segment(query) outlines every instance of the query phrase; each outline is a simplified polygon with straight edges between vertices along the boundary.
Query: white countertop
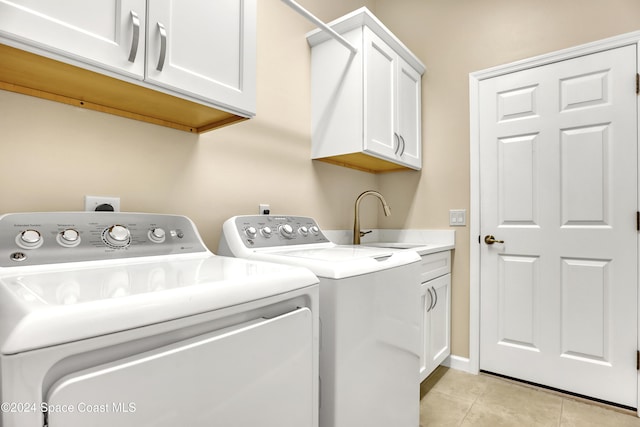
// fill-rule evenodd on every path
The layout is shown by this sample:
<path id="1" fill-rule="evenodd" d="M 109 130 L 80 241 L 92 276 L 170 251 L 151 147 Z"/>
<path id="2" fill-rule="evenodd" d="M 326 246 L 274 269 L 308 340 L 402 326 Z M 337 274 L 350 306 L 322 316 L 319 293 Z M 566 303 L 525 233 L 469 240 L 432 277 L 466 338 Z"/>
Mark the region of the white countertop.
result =
<path id="1" fill-rule="evenodd" d="M 455 230 L 437 230 L 415 229 L 373 229 L 372 231 L 361 238 L 361 245 L 368 246 L 398 248 L 405 248 L 416 252 L 420 255 L 423 255 L 455 249 Z M 323 230 L 324 234 L 333 242 L 339 244 L 352 244 L 352 230 Z"/>

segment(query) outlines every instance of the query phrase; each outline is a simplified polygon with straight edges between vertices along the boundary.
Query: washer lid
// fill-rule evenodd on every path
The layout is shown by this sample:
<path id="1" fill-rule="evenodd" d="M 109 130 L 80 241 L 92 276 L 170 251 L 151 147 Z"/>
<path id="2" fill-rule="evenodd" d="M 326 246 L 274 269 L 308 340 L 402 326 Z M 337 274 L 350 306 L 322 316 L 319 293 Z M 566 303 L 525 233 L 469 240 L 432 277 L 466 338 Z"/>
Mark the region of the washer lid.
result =
<path id="1" fill-rule="evenodd" d="M 306 267 L 319 277 L 338 279 L 370 273 L 404 265 L 419 261 L 420 257 L 416 252 L 409 250 L 367 247 L 356 245 L 336 245 L 332 247 L 310 247 L 279 251 L 255 251 L 251 258 Z"/>
<path id="2" fill-rule="evenodd" d="M 332 262 L 352 262 L 363 259 L 368 258 L 382 259 L 390 257 L 395 251 L 387 248 L 378 248 L 366 247 L 355 245 L 352 246 L 347 245 L 343 246 L 339 246 L 320 248 L 311 248 L 288 250 L 278 252 L 279 255 L 284 256 L 296 257 L 321 261 Z"/>
<path id="3" fill-rule="evenodd" d="M 85 267 L 75 263 L 73 269 L 22 269 L 20 273 L 0 276 L 0 351 L 4 354 L 11 354 L 116 332 L 242 304 L 314 285 L 319 281 L 311 272 L 305 269 L 217 256 L 177 258 L 167 257 L 148 262 L 132 262 L 104 265 L 95 262 Z"/>

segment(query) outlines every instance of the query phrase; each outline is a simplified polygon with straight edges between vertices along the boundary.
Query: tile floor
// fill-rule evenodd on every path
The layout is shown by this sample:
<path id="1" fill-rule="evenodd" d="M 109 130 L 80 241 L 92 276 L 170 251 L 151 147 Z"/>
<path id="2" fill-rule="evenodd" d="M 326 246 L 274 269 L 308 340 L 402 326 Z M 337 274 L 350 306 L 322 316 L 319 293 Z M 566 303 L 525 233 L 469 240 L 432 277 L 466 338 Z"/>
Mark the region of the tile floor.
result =
<path id="1" fill-rule="evenodd" d="M 633 412 L 591 403 L 567 395 L 543 390 L 485 374 L 475 375 L 451 369 L 440 367 L 421 385 L 421 404 L 420 427 L 462 426 L 467 427 L 535 427 L 539 426 L 560 427 L 623 427 L 640 426 L 640 419 Z"/>

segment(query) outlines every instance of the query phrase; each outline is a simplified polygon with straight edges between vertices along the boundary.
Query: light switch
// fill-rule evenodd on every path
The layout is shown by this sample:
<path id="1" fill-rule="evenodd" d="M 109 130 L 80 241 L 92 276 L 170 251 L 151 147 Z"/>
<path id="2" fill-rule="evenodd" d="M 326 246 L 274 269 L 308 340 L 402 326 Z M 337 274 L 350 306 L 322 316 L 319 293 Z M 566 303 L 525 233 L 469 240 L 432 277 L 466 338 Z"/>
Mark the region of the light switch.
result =
<path id="1" fill-rule="evenodd" d="M 465 226 L 466 224 L 466 209 L 459 209 L 455 210 L 451 210 L 449 211 L 450 215 L 450 226 Z"/>

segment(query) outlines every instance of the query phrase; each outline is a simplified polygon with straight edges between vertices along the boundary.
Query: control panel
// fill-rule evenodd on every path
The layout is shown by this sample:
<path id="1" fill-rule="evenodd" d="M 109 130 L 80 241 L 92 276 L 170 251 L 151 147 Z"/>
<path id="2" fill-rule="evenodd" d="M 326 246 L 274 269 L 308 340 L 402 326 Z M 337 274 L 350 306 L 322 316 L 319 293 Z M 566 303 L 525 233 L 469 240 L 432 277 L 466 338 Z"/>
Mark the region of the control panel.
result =
<path id="1" fill-rule="evenodd" d="M 188 218 L 175 215 L 111 212 L 60 212 L 44 213 L 19 213 L 0 216 L 0 267 L 6 267 L 126 258 L 199 252 L 208 252 L 202 243 L 195 226 Z"/>
<path id="2" fill-rule="evenodd" d="M 314 219 L 309 217 L 292 216 L 251 215 L 249 216 L 239 216 L 235 218 L 235 224 L 237 232 L 245 246 L 251 248 L 262 248 L 288 246 L 304 244 L 321 243 L 325 243 L 329 242 L 320 229 Z"/>

